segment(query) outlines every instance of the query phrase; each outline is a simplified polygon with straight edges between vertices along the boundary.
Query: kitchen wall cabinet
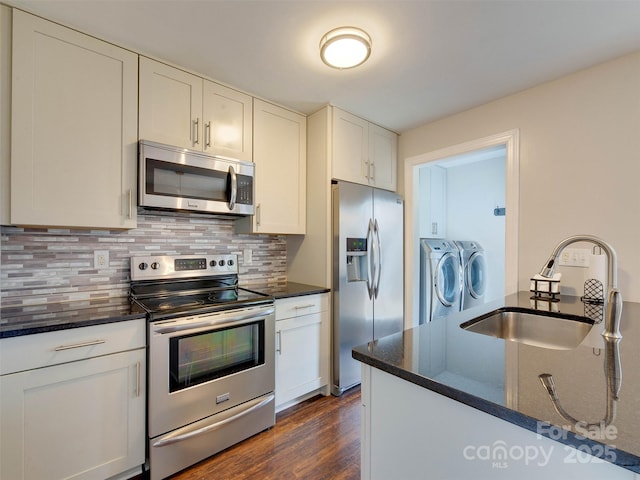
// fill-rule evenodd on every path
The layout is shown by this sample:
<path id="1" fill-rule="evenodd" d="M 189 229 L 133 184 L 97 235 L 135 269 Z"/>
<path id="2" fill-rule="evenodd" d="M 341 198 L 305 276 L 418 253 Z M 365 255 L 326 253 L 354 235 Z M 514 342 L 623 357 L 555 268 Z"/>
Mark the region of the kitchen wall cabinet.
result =
<path id="1" fill-rule="evenodd" d="M 421 167 L 419 174 L 419 226 L 421 238 L 442 238 L 446 237 L 446 187 L 447 176 L 446 169 L 438 166 Z"/>
<path id="2" fill-rule="evenodd" d="M 137 320 L 4 339 L 0 340 L 2 359 L 0 382 L 0 442 L 2 446 L 0 457 L 0 478 L 27 480 L 73 478 L 87 480 L 101 480 L 113 477 L 128 478 L 141 473 L 145 457 L 145 319 Z"/>
<path id="3" fill-rule="evenodd" d="M 332 174 L 333 178 L 395 191 L 397 186 L 397 134 L 335 107 L 326 107 L 332 109 Z"/>
<path id="4" fill-rule="evenodd" d="M 132 228 L 136 226 L 135 203 L 137 139 L 138 56 L 134 53 L 18 10 L 13 10 L 11 156 L 10 223 L 21 225 L 115 228 Z"/>
<path id="5" fill-rule="evenodd" d="M 241 219 L 236 222 L 238 231 L 254 233 L 287 234 L 304 234 L 306 230 L 306 117 L 302 115 L 258 99 L 254 99 L 254 152 L 255 174 L 255 198 L 256 212 L 254 216 Z"/>
<path id="6" fill-rule="evenodd" d="M 145 57 L 140 57 L 140 116 L 139 137 L 143 139 L 246 161 L 252 161 L 252 100 L 251 96 L 179 69 Z"/>
<path id="7" fill-rule="evenodd" d="M 278 411 L 288 407 L 320 391 L 325 395 L 329 395 L 329 367 L 330 355 L 329 326 L 330 320 L 329 293 L 304 296 L 276 299 L 276 407 Z"/>
<path id="8" fill-rule="evenodd" d="M 0 225 L 10 225 L 10 166 L 11 144 L 11 111 L 9 107 L 11 103 L 11 72 L 12 40 L 12 8 L 0 3 Z"/>
<path id="9" fill-rule="evenodd" d="M 396 186 L 397 146 L 397 135 L 341 110 L 342 109 L 329 105 L 307 117 L 307 203 L 308 219 L 305 237 L 291 236 L 287 238 L 287 272 L 289 281 L 316 285 L 331 288 L 333 279 L 331 188 L 332 178 L 394 190 Z M 366 179 L 368 167 L 362 167 L 366 158 L 374 158 L 373 178 Z M 386 179 L 383 186 L 382 177 Z M 355 158 L 358 162 L 350 162 Z"/>

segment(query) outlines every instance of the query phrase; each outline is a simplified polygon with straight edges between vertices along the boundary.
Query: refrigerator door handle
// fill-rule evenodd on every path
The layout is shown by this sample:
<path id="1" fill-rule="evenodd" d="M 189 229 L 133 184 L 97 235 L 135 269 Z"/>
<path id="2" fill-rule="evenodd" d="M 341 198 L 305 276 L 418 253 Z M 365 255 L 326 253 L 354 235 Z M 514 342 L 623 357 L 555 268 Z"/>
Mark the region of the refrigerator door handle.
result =
<path id="1" fill-rule="evenodd" d="M 377 248 L 377 269 L 376 267 L 377 278 L 375 279 L 374 296 L 377 300 L 378 294 L 381 277 L 382 261 L 382 257 L 380 235 L 379 227 L 377 218 L 374 223 L 374 233 L 376 238 Z"/>
<path id="2" fill-rule="evenodd" d="M 370 300 L 373 299 L 374 291 L 374 283 L 376 275 L 375 255 L 374 232 L 374 225 L 371 218 L 369 221 L 366 239 L 367 241 L 367 258 L 368 262 L 367 277 L 367 289 Z"/>

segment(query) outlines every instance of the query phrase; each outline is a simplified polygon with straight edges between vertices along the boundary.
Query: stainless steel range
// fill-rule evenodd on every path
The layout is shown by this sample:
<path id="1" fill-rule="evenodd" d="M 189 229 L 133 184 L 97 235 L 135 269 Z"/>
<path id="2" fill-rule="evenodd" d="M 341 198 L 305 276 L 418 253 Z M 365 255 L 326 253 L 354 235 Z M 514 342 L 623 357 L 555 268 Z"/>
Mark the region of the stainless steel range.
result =
<path id="1" fill-rule="evenodd" d="M 151 480 L 162 479 L 275 424 L 274 390 L 275 386 L 275 319 L 273 298 L 238 287 L 237 259 L 235 255 L 190 255 L 186 256 L 155 256 L 135 257 L 131 258 L 131 299 L 148 313 L 148 451 Z"/>

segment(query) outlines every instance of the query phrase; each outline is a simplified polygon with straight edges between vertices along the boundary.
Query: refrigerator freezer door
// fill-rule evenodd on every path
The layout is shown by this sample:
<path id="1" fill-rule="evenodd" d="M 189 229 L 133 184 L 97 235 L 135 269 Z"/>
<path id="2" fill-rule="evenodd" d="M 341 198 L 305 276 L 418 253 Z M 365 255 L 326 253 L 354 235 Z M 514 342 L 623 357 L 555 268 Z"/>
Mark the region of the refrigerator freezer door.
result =
<path id="1" fill-rule="evenodd" d="M 403 254 L 403 203 L 401 197 L 394 193 L 377 189 L 373 189 L 374 219 L 378 226 L 376 237 L 380 237 L 376 253 L 379 259 L 379 277 L 376 281 L 377 287 L 377 296 L 374 301 L 374 329 L 373 334 L 375 339 L 383 337 L 403 330 L 403 299 L 404 295 Z"/>
<path id="2" fill-rule="evenodd" d="M 333 273 L 333 299 L 334 303 L 333 320 L 333 392 L 337 396 L 353 385 L 360 383 L 360 363 L 353 359 L 351 352 L 354 347 L 371 341 L 373 337 L 373 303 L 369 296 L 372 275 L 371 268 L 371 247 L 376 237 L 370 233 L 369 224 L 373 214 L 372 191 L 371 187 L 341 182 L 333 186 Z M 360 280 L 349 281 L 348 272 L 348 262 L 360 261 Z M 358 256 L 347 254 L 347 242 L 360 244 Z"/>

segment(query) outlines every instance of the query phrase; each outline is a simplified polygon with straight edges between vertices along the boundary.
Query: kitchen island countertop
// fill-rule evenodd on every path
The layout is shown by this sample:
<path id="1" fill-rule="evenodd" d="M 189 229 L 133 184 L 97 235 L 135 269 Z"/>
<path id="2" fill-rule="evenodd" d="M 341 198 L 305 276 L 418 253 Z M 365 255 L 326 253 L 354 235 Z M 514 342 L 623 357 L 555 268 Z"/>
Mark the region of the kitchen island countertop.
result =
<path id="1" fill-rule="evenodd" d="M 603 421 L 610 400 L 604 366 L 607 353 L 601 333 L 602 325 L 597 323 L 578 348 L 567 350 L 543 348 L 467 331 L 460 328 L 461 323 L 503 306 L 537 308 L 541 305 L 530 299 L 530 292 L 521 292 L 468 313 L 462 312 L 356 347 L 351 354 L 356 360 L 526 429 L 590 453 L 636 473 L 640 472 L 640 371 L 637 367 L 640 362 L 640 303 L 624 302 L 621 323 L 622 338 L 616 352 L 621 363 L 622 377 L 618 400 L 614 401 L 615 419 L 605 428 L 592 426 Z M 555 410 L 549 394 L 538 377 L 545 373 L 552 374 L 562 406 L 579 422 L 572 424 Z M 585 316 L 585 307 L 578 298 L 561 296 L 561 302 L 543 305 L 563 313 Z"/>

